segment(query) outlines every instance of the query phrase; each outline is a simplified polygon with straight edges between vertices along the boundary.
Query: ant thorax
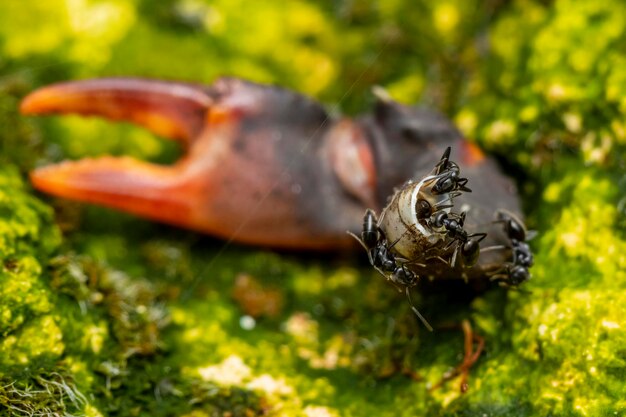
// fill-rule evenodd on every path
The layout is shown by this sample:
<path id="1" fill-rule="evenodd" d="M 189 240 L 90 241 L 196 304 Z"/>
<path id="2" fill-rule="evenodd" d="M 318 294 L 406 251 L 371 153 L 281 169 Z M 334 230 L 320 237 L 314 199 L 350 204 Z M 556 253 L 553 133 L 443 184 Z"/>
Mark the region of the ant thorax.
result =
<path id="1" fill-rule="evenodd" d="M 396 191 L 389 203 L 383 210 L 378 223 L 381 230 L 384 234 L 388 245 L 394 245 L 390 249 L 400 257 L 409 260 L 419 260 L 431 249 L 442 244 L 446 239 L 446 228 L 435 228 L 431 225 L 429 220 L 434 211 L 444 211 L 450 214 L 450 208 L 453 204 L 453 193 L 436 194 L 431 190 L 440 176 L 430 175 L 417 182 L 409 181 Z M 424 214 L 424 207 L 430 208 Z"/>

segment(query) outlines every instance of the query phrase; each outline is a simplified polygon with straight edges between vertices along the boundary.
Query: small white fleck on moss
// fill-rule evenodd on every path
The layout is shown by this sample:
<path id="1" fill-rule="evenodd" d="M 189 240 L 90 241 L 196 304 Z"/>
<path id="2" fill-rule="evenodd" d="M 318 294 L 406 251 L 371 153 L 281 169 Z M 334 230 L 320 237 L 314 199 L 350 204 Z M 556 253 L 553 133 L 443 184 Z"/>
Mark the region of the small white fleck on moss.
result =
<path id="1" fill-rule="evenodd" d="M 274 378 L 268 374 L 264 374 L 256 378 L 255 378 L 247 384 L 247 388 L 256 391 L 261 391 L 270 396 L 277 395 L 284 396 L 289 395 L 293 393 L 293 388 L 286 383 L 284 379 L 278 379 Z"/>
<path id="2" fill-rule="evenodd" d="M 256 325 L 256 321 L 252 316 L 248 315 L 243 315 L 245 316 L 240 317 L 239 323 L 241 328 L 245 330 L 250 330 L 254 329 Z"/>
<path id="3" fill-rule="evenodd" d="M 539 331 L 540 336 L 544 336 L 546 333 L 548 328 L 545 324 L 541 324 L 538 328 L 538 333 Z"/>
<path id="4" fill-rule="evenodd" d="M 305 417 L 333 417 L 337 416 L 337 412 L 333 410 L 326 407 L 320 406 L 315 406 L 309 405 L 303 410 Z"/>
<path id="5" fill-rule="evenodd" d="M 241 358 L 235 355 L 231 355 L 219 364 L 197 369 L 203 380 L 214 382 L 218 384 L 228 386 L 241 384 L 246 379 L 250 377 L 251 371 L 249 367 L 245 364 Z"/>
<path id="6" fill-rule="evenodd" d="M 602 323 L 602 326 L 608 329 L 616 329 L 620 328 L 620 324 L 612 321 L 604 320 L 600 323 Z"/>
<path id="7" fill-rule="evenodd" d="M 582 119 L 580 115 L 572 112 L 568 112 L 563 115 L 562 119 L 566 127 L 570 132 L 577 133 L 581 132 L 582 126 Z"/>

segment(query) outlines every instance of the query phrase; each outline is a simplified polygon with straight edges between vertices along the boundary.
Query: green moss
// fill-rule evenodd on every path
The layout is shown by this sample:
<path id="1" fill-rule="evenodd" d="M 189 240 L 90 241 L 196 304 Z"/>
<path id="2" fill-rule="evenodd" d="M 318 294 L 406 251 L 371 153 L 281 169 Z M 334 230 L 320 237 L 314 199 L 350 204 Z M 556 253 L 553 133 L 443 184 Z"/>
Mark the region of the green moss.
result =
<path id="1" fill-rule="evenodd" d="M 71 2 L 57 0 L 42 4 L 7 1 L 0 3 L 0 332 L 0 412 L 53 415 L 249 415 L 422 415 L 618 415 L 626 410 L 625 306 L 626 252 L 624 156 L 626 103 L 625 12 L 623 2 L 580 0 L 494 2 L 447 0 L 442 2 L 296 1 L 287 5 L 241 1 L 168 0 L 163 2 L 102 0 Z M 413 318 L 405 300 L 362 263 L 362 257 L 307 257 L 241 248 L 101 209 L 37 199 L 24 183 L 24 173 L 38 163 L 105 153 L 124 154 L 159 162 L 173 161 L 177 147 L 134 128 L 72 118 L 44 121 L 22 118 L 16 110 L 21 96 L 38 85 L 70 78 L 112 75 L 135 75 L 209 82 L 222 73 L 281 84 L 312 95 L 349 114 L 371 104 L 370 86 L 380 84 L 401 102 L 423 101 L 448 113 L 468 136 L 499 156 L 521 185 L 530 225 L 540 233 L 531 243 L 537 255 L 531 282 L 519 293 L 495 289 L 469 302 L 457 293 L 415 295 L 416 301 L 430 321 L 442 327 L 469 317 L 488 348 L 471 372 L 469 393 L 461 395 L 456 379 L 433 393 L 427 390 L 462 356 L 462 335 L 452 326 L 429 335 Z"/>
<path id="2" fill-rule="evenodd" d="M 47 284 L 44 271 L 47 260 L 60 243 L 59 231 L 53 224 L 51 210 L 32 196 L 24 187 L 15 168 L 5 165 L 0 173 L 0 229 L 2 233 L 0 255 L 2 266 L 0 273 L 0 335 L 0 405 L 16 415 L 30 415 L 38 413 L 42 415 L 59 415 L 81 409 L 86 404 L 86 400 L 72 381 L 72 375 L 62 363 L 66 347 L 66 340 L 61 325 L 60 311 L 55 308 L 57 297 Z"/>
<path id="3" fill-rule="evenodd" d="M 84 409 L 90 409 L 92 415 L 98 415 L 91 407 L 85 406 L 87 399 L 76 387 L 66 373 L 62 374 L 58 371 L 49 373 L 41 372 L 36 377 L 22 378 L 17 380 L 4 377 L 0 378 L 0 406 L 11 415 L 29 415 L 64 416 L 68 413 Z"/>
<path id="4" fill-rule="evenodd" d="M 60 249 L 60 234 L 53 222 L 51 210 L 33 197 L 26 190 L 15 169 L 6 166 L 0 174 L 0 217 L 2 269 L 0 276 L 0 310 L 1 317 L 0 360 L 0 409 L 19 415 L 39 414 L 49 416 L 83 413 L 88 415 L 115 414 L 127 416 L 133 414 L 170 415 L 174 412 L 201 410 L 210 414 L 232 410 L 236 416 L 260 413 L 260 398 L 249 390 L 235 387 L 221 388 L 194 376 L 181 376 L 180 365 L 171 365 L 169 357 L 163 356 L 167 343 L 160 333 L 169 325 L 169 313 L 164 303 L 167 289 L 107 268 L 90 258 L 56 254 Z M 168 399 L 168 406 L 162 406 L 154 397 L 155 390 Z"/>

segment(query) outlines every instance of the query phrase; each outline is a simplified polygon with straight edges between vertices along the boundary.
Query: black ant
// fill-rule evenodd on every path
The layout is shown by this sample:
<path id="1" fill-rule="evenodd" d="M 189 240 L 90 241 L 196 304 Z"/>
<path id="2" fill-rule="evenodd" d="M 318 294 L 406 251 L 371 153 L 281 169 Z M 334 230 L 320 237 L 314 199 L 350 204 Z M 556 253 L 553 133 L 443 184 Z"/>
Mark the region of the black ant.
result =
<path id="1" fill-rule="evenodd" d="M 504 270 L 497 273 L 491 278 L 497 281 L 500 281 L 506 285 L 514 286 L 515 287 L 530 279 L 530 275 L 529 268 L 534 264 L 534 260 L 532 252 L 526 241 L 534 237 L 534 233 L 527 231 L 521 221 L 511 213 L 501 210 L 497 214 L 497 222 L 504 224 L 504 229 L 511 242 L 512 256 L 512 261 L 504 265 Z"/>
<path id="2" fill-rule="evenodd" d="M 460 167 L 454 162 L 449 160 L 451 151 L 451 147 L 447 147 L 440 161 L 436 166 L 438 179 L 434 186 L 432 188 L 432 193 L 436 195 L 443 194 L 458 190 L 466 192 L 472 192 L 466 185 L 468 182 L 468 178 L 460 178 Z"/>
<path id="3" fill-rule="evenodd" d="M 461 215 L 449 214 L 444 211 L 438 211 L 431 217 L 430 221 L 431 227 L 438 228 L 444 227 L 446 230 L 446 236 L 452 240 L 451 244 L 457 241 L 457 246 L 453 254 L 451 262 L 452 266 L 455 266 L 459 255 L 461 256 L 461 260 L 464 267 L 471 267 L 476 264 L 480 254 L 480 242 L 488 235 L 485 233 L 468 234 L 463 228 L 466 216 L 466 212 L 461 213 Z"/>
<path id="4" fill-rule="evenodd" d="M 373 210 L 367 209 L 363 219 L 363 226 L 360 238 L 351 232 L 347 232 L 358 240 L 361 245 L 366 249 L 370 263 L 377 271 L 399 289 L 398 285 L 404 287 L 406 295 L 412 310 L 429 331 L 433 331 L 432 327 L 413 304 L 410 295 L 410 288 L 416 286 L 419 277 L 406 266 L 408 262 L 401 258 L 397 258 L 391 251 L 396 242 L 389 245 L 383 231 L 378 226 L 377 218 Z"/>

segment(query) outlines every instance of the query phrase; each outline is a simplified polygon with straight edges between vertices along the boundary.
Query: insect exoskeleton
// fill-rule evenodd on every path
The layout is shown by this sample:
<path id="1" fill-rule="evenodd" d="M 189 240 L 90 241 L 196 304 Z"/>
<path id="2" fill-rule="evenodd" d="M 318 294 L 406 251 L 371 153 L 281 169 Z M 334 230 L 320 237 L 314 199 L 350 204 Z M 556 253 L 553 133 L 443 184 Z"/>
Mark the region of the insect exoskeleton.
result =
<path id="1" fill-rule="evenodd" d="M 449 160 L 451 148 L 447 148 L 439 162 L 429 174 L 415 182 L 410 181 L 394 193 L 378 220 L 373 211 L 368 209 L 364 215 L 361 236 L 349 232 L 367 251 L 370 263 L 378 272 L 400 290 L 404 290 L 413 311 L 429 330 L 433 329 L 415 307 L 410 298 L 410 289 L 418 284 L 421 268 L 429 269 L 428 264 L 434 262 L 442 262 L 454 268 L 456 264 L 457 255 L 461 253 L 462 265 L 470 267 L 475 263 L 479 253 L 478 243 L 487 235 L 483 233 L 470 235 L 464 230 L 465 213 L 458 214 L 451 211 L 454 206 L 453 198 L 471 190 L 465 186 L 469 180 L 460 177 L 460 171 L 457 164 Z"/>
<path id="2" fill-rule="evenodd" d="M 432 249 L 444 244 L 446 237 L 446 229 L 442 227 L 436 228 L 431 224 L 430 219 L 435 212 L 443 211 L 449 214 L 456 192 L 436 194 L 431 191 L 438 179 L 438 175 L 430 175 L 417 182 L 408 182 L 393 195 L 390 202 L 383 210 L 379 219 L 379 227 L 385 235 L 388 245 L 400 256 L 410 261 L 423 260 L 425 255 Z"/>

